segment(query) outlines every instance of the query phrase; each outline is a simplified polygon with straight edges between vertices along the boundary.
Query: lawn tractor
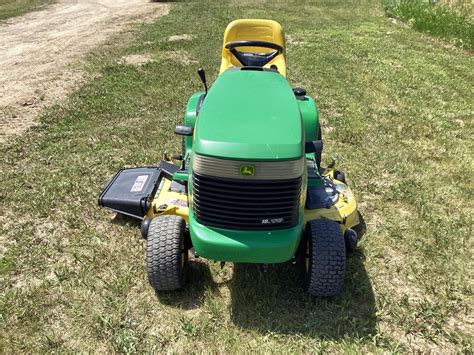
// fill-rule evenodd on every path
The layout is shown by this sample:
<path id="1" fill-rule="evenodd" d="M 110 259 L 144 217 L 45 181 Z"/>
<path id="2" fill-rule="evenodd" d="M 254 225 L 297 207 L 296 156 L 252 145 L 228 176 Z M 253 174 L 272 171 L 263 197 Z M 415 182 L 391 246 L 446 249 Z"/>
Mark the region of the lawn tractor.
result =
<path id="1" fill-rule="evenodd" d="M 321 166 L 322 139 L 316 104 L 303 88 L 292 88 L 286 79 L 285 40 L 281 26 L 276 21 L 245 19 L 231 22 L 225 31 L 220 72 L 212 87 L 208 88 L 204 71 L 197 70 L 205 89 L 192 95 L 188 101 L 183 124 L 176 126 L 175 133 L 182 136 L 182 153 L 167 157 L 159 165 L 121 170 L 107 183 L 99 198 L 99 205 L 142 220 L 141 232 L 146 241 L 146 265 L 150 284 L 158 292 L 179 289 L 185 285 L 189 251 L 196 256 L 220 262 L 253 263 L 266 267 L 270 264 L 292 262 L 301 266 L 304 290 L 311 295 L 323 297 L 335 296 L 341 292 L 345 275 L 346 253 L 357 246 L 357 234 L 353 229 L 359 222 L 356 202 L 342 172 L 335 169 L 334 160 L 326 167 Z"/>

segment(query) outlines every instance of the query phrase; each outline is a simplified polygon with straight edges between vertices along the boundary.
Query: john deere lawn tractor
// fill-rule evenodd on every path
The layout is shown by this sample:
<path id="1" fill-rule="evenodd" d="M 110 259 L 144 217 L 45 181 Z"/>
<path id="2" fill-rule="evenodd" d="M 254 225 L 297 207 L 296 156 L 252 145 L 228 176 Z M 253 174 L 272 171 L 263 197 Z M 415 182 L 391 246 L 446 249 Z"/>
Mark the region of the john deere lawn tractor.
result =
<path id="1" fill-rule="evenodd" d="M 342 172 L 335 170 L 334 163 L 321 167 L 322 140 L 317 108 L 312 98 L 301 88 L 292 88 L 286 79 L 285 42 L 281 26 L 276 21 L 244 19 L 231 22 L 225 31 L 220 74 L 208 91 L 204 70 L 198 71 L 206 90 L 192 94 L 187 105 L 183 124 L 176 127 L 175 133 L 183 137 L 182 154 L 166 157 L 159 165 L 121 170 L 110 180 L 99 197 L 99 205 L 142 220 L 141 231 L 146 240 L 146 260 L 149 282 L 156 291 L 170 291 L 185 286 L 189 252 L 199 257 L 221 262 L 252 263 L 264 265 L 291 261 L 302 266 L 304 289 L 311 295 L 324 297 L 337 295 L 342 290 L 347 252 L 356 248 L 357 234 L 352 228 L 359 224 L 356 202 Z"/>

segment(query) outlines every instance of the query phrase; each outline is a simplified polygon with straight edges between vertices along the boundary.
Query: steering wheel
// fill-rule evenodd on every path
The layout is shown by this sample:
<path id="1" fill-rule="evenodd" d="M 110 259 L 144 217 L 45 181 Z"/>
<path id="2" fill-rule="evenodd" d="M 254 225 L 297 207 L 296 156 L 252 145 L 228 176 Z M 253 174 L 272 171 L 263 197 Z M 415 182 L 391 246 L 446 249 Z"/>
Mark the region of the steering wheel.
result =
<path id="1" fill-rule="evenodd" d="M 283 47 L 275 43 L 263 41 L 248 40 L 250 41 L 238 41 L 228 42 L 225 46 L 226 49 L 234 55 L 243 66 L 255 66 L 262 67 L 268 63 L 276 57 L 284 52 Z M 242 52 L 236 49 L 239 47 L 261 47 L 266 48 L 273 49 L 273 51 L 266 53 L 262 53 Z"/>

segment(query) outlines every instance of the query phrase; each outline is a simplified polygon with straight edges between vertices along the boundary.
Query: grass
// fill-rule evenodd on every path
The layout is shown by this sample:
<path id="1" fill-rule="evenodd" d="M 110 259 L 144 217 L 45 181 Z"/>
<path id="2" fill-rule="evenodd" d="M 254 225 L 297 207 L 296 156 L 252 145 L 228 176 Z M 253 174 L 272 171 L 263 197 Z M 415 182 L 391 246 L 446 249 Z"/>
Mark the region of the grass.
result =
<path id="1" fill-rule="evenodd" d="M 9 18 L 21 15 L 25 13 L 36 9 L 44 5 L 54 2 L 54 0 L 0 0 L 0 21 L 5 20 Z"/>
<path id="2" fill-rule="evenodd" d="M 410 24 L 414 29 L 425 32 L 452 41 L 457 45 L 464 48 L 474 48 L 474 33 L 473 6 L 473 2 L 461 1 L 441 2 L 417 0 L 382 0 L 387 15 L 396 17 Z"/>
<path id="3" fill-rule="evenodd" d="M 2 352 L 91 351 L 241 352 L 246 351 L 279 352 L 472 352 L 473 320 L 472 239 L 473 101 L 473 56 L 457 48 L 444 48 L 408 28 L 392 25 L 376 2 L 349 2 L 340 0 L 314 3 L 222 2 L 174 3 L 168 16 L 136 28 L 134 45 L 116 47 L 92 54 L 89 62 L 98 75 L 63 104 L 45 112 L 40 125 L 1 147 L 2 276 Z M 335 157 L 358 198 L 367 229 L 357 252 L 349 258 L 344 294 L 334 300 L 312 299 L 304 295 L 292 264 L 274 265 L 265 274 L 253 265 L 226 265 L 222 271 L 215 263 L 199 259 L 191 262 L 190 283 L 184 291 L 155 295 L 147 283 L 144 265 L 144 244 L 136 224 L 98 208 L 96 200 L 103 185 L 112 174 L 125 165 L 147 165 L 159 161 L 163 153 L 179 151 L 179 141 L 172 133 L 174 125 L 181 122 L 187 97 L 201 88 L 196 69 L 205 66 L 211 83 L 218 73 L 222 35 L 227 22 L 241 17 L 274 18 L 284 25 L 288 42 L 289 81 L 295 86 L 305 87 L 318 103 L 324 127 L 325 147 L 323 162 Z M 119 58 L 132 54 L 152 56 L 153 61 L 140 66 L 127 65 Z M 191 34 L 193 40 L 167 41 L 171 35 Z"/>

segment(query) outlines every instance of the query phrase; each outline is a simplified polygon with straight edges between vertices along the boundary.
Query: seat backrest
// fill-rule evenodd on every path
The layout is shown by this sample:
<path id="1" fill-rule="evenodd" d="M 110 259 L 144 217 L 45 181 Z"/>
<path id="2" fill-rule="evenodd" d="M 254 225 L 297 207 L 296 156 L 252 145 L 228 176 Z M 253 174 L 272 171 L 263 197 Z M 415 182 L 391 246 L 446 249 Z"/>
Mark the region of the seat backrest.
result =
<path id="1" fill-rule="evenodd" d="M 283 30 L 281 26 L 278 22 L 272 20 L 254 19 L 240 19 L 232 22 L 228 25 L 225 31 L 224 36 L 222 52 L 222 60 L 220 69 L 220 73 L 230 68 L 242 66 L 240 62 L 227 50 L 225 49 L 225 45 L 230 42 L 248 40 L 264 41 L 278 44 L 285 49 L 285 40 Z M 280 55 L 276 56 L 273 60 L 264 66 L 268 68 L 272 65 L 276 65 L 280 73 L 286 77 L 286 72 L 285 51 Z M 240 50 L 249 51 L 268 52 L 272 49 L 256 47 L 239 47 Z"/>

